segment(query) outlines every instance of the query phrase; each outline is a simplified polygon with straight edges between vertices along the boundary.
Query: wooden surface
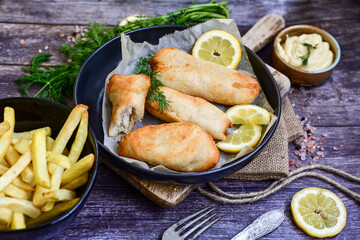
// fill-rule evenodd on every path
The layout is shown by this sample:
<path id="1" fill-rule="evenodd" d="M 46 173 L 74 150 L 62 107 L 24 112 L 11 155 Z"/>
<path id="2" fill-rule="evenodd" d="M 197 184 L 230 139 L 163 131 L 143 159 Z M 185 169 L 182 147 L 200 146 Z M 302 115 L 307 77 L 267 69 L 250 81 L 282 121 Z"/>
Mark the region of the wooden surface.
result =
<path id="1" fill-rule="evenodd" d="M 359 177 L 360 163 L 360 88 L 360 8 L 359 1 L 273 1 L 231 1 L 228 7 L 232 10 L 231 17 L 235 19 L 243 36 L 258 19 L 266 14 L 275 13 L 283 16 L 287 26 L 297 24 L 309 24 L 320 27 L 332 34 L 339 42 L 342 52 L 341 60 L 330 79 L 320 86 L 308 88 L 293 87 L 290 98 L 299 117 L 311 116 L 311 125 L 316 127 L 315 136 L 325 141 L 324 146 L 325 157 L 318 160 L 318 163 L 325 164 L 344 170 Z M 258 216 L 268 210 L 279 208 L 286 209 L 287 218 L 278 229 L 262 239 L 310 239 L 293 223 L 289 210 L 291 199 L 296 192 L 306 187 L 316 186 L 331 189 L 341 197 L 348 211 L 348 220 L 344 230 L 334 239 L 355 239 L 360 231 L 358 223 L 360 219 L 360 203 L 319 180 L 308 178 L 298 180 L 274 195 L 253 204 L 235 205 L 214 202 L 193 191 L 180 205 L 170 209 L 159 207 L 145 197 L 104 164 L 100 164 L 98 178 L 94 189 L 85 206 L 68 230 L 54 239 L 160 239 L 162 232 L 176 221 L 208 205 L 216 206 L 223 218 L 198 238 L 201 239 L 229 239 Z M 0 97 L 19 96 L 18 87 L 13 81 L 22 75 L 21 67 L 27 64 L 39 50 L 52 53 L 51 64 L 62 63 L 66 60 L 58 52 L 59 47 L 67 41 L 66 36 L 73 33 L 76 25 L 86 25 L 90 21 L 106 21 L 113 26 L 127 15 L 138 13 L 152 16 L 169 12 L 191 5 L 191 1 L 112 1 L 18 1 L 2 0 L 0 6 Z M 214 182 L 225 191 L 241 192 L 257 191 L 267 186 L 271 182 L 253 182 L 222 179 Z M 259 52 L 259 56 L 270 65 L 272 48 L 270 44 Z M 360 186 L 329 174 L 334 179 L 356 192 L 360 192 Z M 309 164 L 310 156 L 303 162 L 291 153 L 295 150 L 295 145 L 289 145 L 290 156 L 303 165 Z M 21 39 L 26 41 L 25 45 L 20 44 Z M 65 38 L 59 37 L 64 32 Z"/>

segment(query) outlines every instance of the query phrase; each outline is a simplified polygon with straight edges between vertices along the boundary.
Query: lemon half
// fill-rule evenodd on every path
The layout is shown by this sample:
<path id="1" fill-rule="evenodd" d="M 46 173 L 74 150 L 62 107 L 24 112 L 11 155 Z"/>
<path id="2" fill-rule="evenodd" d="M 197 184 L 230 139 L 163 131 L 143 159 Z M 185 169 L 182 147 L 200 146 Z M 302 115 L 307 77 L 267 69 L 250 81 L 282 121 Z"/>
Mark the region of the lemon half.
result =
<path id="1" fill-rule="evenodd" d="M 192 51 L 192 55 L 199 58 L 226 66 L 227 68 L 236 69 L 241 59 L 241 50 L 239 41 L 232 35 L 224 31 L 217 30 L 213 30 L 205 33 L 198 38 L 194 46 Z"/>
<path id="2" fill-rule="evenodd" d="M 225 152 L 230 152 L 234 153 L 239 152 L 246 146 L 254 147 L 258 142 L 259 141 L 261 136 L 262 128 L 260 125 L 247 123 L 247 124 L 242 125 L 237 129 L 233 132 L 228 135 L 226 140 L 217 142 L 216 144 L 218 148 Z"/>
<path id="3" fill-rule="evenodd" d="M 226 111 L 226 114 L 232 122 L 234 124 L 244 124 L 248 122 L 255 124 L 265 125 L 269 124 L 270 120 L 270 115 L 268 111 L 267 110 L 256 105 L 237 105 L 230 108 Z"/>
<path id="4" fill-rule="evenodd" d="M 334 193 L 328 190 L 314 187 L 310 187 L 302 190 L 295 194 L 291 203 L 291 210 L 295 223 L 306 233 L 310 236 L 321 238 L 334 236 L 340 232 L 344 227 L 346 223 L 347 214 L 345 206 L 339 197 Z"/>

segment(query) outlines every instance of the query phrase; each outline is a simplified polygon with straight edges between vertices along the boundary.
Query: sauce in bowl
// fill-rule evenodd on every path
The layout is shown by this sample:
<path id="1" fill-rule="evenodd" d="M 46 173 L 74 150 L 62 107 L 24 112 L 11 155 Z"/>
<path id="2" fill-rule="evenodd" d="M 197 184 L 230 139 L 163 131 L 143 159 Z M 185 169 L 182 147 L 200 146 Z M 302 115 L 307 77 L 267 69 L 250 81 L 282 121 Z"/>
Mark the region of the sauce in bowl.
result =
<path id="1" fill-rule="evenodd" d="M 307 71 L 315 71 L 325 69 L 329 67 L 333 63 L 334 59 L 334 53 L 330 50 L 330 46 L 328 42 L 322 40 L 322 36 L 316 33 L 311 34 L 304 34 L 297 36 L 293 36 L 289 37 L 287 34 L 284 44 L 281 45 L 279 40 L 277 43 L 277 47 L 279 56 L 282 60 L 286 62 L 292 66 Z"/>

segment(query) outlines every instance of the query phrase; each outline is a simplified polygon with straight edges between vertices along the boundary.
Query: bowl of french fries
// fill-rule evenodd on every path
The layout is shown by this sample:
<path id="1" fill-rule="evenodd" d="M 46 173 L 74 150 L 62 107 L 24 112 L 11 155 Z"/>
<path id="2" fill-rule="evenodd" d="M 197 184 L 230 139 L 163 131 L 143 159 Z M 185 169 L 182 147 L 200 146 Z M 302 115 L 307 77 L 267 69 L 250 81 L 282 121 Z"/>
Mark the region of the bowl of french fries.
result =
<path id="1" fill-rule="evenodd" d="M 88 125 L 88 106 L 80 104 L 71 109 L 61 104 L 44 99 L 28 98 L 9 98 L 0 100 L 0 233 L 0 239 L 45 239 L 50 238 L 58 234 L 68 227 L 85 202 L 94 184 L 98 165 L 97 144 L 93 133 Z"/>

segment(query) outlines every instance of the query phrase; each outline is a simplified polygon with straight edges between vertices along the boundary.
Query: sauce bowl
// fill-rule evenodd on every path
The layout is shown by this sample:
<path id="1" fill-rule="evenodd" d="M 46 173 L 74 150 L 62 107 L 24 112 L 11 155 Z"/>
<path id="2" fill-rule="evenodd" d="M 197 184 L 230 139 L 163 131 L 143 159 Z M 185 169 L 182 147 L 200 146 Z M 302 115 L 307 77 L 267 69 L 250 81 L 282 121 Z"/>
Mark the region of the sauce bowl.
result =
<path id="1" fill-rule="evenodd" d="M 302 86 L 311 86 L 320 84 L 330 77 L 335 67 L 338 63 L 340 59 L 341 51 L 339 45 L 333 36 L 328 33 L 320 28 L 308 25 L 295 25 L 290 27 L 283 29 L 275 38 L 273 46 L 272 63 L 274 68 L 278 70 L 284 74 L 290 79 L 292 83 Z M 309 34 L 314 33 L 320 34 L 324 42 L 329 42 L 330 48 L 334 55 L 333 63 L 327 68 L 321 70 L 311 71 L 307 71 L 293 66 L 284 61 L 280 56 L 278 46 L 279 42 L 281 46 L 286 40 L 286 36 L 299 36 L 303 34 Z"/>

